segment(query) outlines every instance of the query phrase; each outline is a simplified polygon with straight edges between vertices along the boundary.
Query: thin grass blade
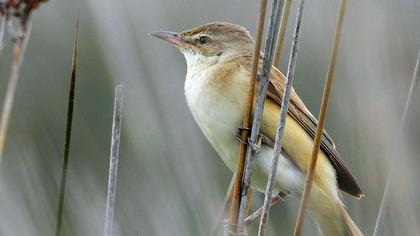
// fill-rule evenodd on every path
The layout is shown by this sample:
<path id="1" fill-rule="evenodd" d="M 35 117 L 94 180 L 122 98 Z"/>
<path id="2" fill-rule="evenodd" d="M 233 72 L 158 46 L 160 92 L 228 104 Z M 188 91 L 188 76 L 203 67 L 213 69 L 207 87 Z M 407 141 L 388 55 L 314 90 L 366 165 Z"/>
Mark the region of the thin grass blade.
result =
<path id="1" fill-rule="evenodd" d="M 67 109 L 67 115 L 65 135 L 64 150 L 61 171 L 60 185 L 58 202 L 57 209 L 56 219 L 55 236 L 59 236 L 61 233 L 63 213 L 64 211 L 64 202 L 66 186 L 67 172 L 69 160 L 70 145 L 71 137 L 72 125 L 73 117 L 74 101 L 76 88 L 77 68 L 77 48 L 78 40 L 79 20 L 79 16 L 77 16 L 77 20 L 75 28 L 75 33 L 73 47 L 72 58 L 71 75 L 69 93 L 69 97 Z"/>

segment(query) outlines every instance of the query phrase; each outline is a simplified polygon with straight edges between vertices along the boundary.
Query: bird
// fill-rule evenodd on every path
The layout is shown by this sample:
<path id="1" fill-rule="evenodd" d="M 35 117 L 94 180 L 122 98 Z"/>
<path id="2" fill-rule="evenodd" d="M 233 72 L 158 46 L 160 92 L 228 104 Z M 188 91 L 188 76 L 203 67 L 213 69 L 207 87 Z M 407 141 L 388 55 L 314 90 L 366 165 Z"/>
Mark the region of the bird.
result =
<path id="1" fill-rule="evenodd" d="M 184 91 L 188 107 L 194 119 L 209 142 L 229 169 L 234 172 L 238 158 L 239 146 L 237 138 L 232 134 L 241 124 L 247 104 L 248 89 L 251 83 L 251 74 L 255 42 L 249 31 L 243 27 L 232 23 L 222 22 L 212 22 L 185 30 L 179 33 L 168 31 L 156 31 L 149 34 L 173 44 L 180 50 L 186 60 L 187 70 L 184 86 Z M 308 211 L 318 225 L 319 230 L 324 236 L 363 235 L 356 225 L 347 213 L 341 200 L 340 190 L 360 199 L 364 194 L 355 179 L 346 167 L 331 137 L 323 130 L 319 155 L 314 176 L 314 181 L 308 202 Z M 289 192 L 297 198 L 301 198 L 307 170 L 310 162 L 316 128 L 318 123 L 316 119 L 302 101 L 293 88 L 284 131 L 284 140 L 277 168 L 277 174 L 274 180 L 274 192 Z M 280 113 L 282 96 L 285 88 L 286 77 L 273 65 L 269 77 L 269 85 L 263 111 L 260 134 L 274 142 Z M 251 187 L 257 191 L 264 193 L 273 153 L 273 146 L 263 142 L 254 160 Z M 258 68 L 261 70 L 262 59 Z"/>

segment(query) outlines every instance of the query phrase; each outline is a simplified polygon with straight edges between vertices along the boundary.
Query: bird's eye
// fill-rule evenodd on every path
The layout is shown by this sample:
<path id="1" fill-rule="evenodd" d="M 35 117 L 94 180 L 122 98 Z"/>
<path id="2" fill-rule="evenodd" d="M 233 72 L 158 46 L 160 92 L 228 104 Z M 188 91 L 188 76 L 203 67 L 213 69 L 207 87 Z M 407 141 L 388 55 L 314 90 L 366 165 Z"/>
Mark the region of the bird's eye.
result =
<path id="1" fill-rule="evenodd" d="M 204 45 L 208 43 L 209 41 L 209 37 L 207 36 L 201 36 L 198 40 L 201 45 Z"/>

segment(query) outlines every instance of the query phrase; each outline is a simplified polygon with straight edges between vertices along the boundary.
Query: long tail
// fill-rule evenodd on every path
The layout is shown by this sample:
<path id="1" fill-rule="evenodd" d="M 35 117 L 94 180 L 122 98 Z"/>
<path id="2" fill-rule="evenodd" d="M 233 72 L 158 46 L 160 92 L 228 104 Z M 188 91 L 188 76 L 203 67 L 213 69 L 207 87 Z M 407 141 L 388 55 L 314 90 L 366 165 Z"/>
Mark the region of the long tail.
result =
<path id="1" fill-rule="evenodd" d="M 345 210 L 343 206 L 341 206 L 342 215 L 346 231 L 347 232 L 349 236 L 363 236 L 363 234 L 351 218 L 348 214 L 346 210 Z"/>
<path id="2" fill-rule="evenodd" d="M 323 236 L 363 236 L 363 234 L 358 228 L 344 208 L 342 203 L 338 196 L 332 196 L 328 194 L 316 187 L 312 189 L 310 198 L 308 204 L 308 209 L 310 213 L 315 219 L 321 231 Z"/>

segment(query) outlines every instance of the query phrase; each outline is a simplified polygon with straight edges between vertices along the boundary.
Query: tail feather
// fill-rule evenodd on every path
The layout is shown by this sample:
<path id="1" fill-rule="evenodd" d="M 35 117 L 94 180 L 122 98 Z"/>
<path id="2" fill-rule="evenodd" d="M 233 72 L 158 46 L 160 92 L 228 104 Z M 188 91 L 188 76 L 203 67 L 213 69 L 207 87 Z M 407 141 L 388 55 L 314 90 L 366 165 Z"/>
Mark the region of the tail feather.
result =
<path id="1" fill-rule="evenodd" d="M 323 236 L 348 236 L 344 222 L 341 210 L 342 204 L 338 196 L 334 196 L 333 194 L 329 194 L 322 190 L 316 185 L 314 185 L 311 192 L 308 204 L 308 209 L 310 213 L 314 218 Z"/>
<path id="2" fill-rule="evenodd" d="M 363 234 L 358 228 L 351 218 L 345 210 L 341 201 L 337 195 L 330 195 L 320 189 L 315 185 L 311 192 L 311 195 L 308 204 L 308 209 L 311 214 L 314 218 L 318 225 L 323 236 L 363 236 Z"/>
<path id="3" fill-rule="evenodd" d="M 345 227 L 346 230 L 349 235 L 350 236 L 364 236 L 363 234 L 351 218 L 348 214 L 346 210 L 345 210 L 343 206 L 341 207 L 342 215 Z"/>

